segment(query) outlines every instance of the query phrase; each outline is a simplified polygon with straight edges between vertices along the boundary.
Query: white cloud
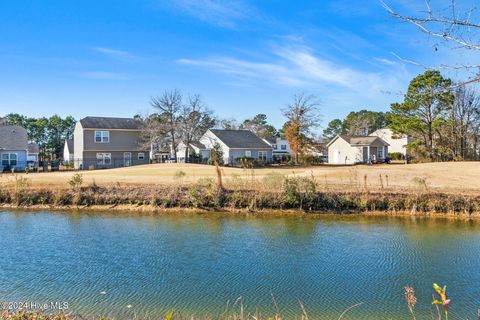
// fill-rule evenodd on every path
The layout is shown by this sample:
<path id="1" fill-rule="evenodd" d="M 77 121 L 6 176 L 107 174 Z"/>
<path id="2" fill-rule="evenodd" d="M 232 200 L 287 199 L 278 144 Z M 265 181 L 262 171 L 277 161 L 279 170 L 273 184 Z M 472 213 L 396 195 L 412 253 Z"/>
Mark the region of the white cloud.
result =
<path id="1" fill-rule="evenodd" d="M 396 64 L 396 62 L 385 58 L 383 58 L 376 57 L 373 59 L 383 64 L 392 66 Z"/>
<path id="2" fill-rule="evenodd" d="M 174 8 L 185 14 L 187 14 L 212 25 L 227 28 L 234 28 L 238 25 L 238 21 L 242 20 L 254 15 L 253 9 L 247 5 L 244 1 L 240 0 L 225 1 L 221 0 L 172 0 L 170 1 Z"/>
<path id="3" fill-rule="evenodd" d="M 93 47 L 92 50 L 96 52 L 100 53 L 113 58 L 125 60 L 130 60 L 135 58 L 136 57 L 132 54 L 126 51 L 119 50 L 103 47 Z"/>
<path id="4" fill-rule="evenodd" d="M 388 90 L 396 90 L 401 82 L 398 77 L 405 75 L 405 71 L 386 63 L 376 72 L 367 72 L 350 67 L 319 56 L 308 46 L 296 44 L 290 44 L 281 46 L 273 46 L 269 58 L 269 62 L 253 61 L 229 57 L 221 57 L 205 59 L 181 59 L 176 61 L 181 64 L 202 67 L 214 72 L 218 72 L 230 75 L 235 78 L 255 84 L 264 83 L 296 88 L 301 87 L 340 87 L 364 95 L 373 95 Z"/>

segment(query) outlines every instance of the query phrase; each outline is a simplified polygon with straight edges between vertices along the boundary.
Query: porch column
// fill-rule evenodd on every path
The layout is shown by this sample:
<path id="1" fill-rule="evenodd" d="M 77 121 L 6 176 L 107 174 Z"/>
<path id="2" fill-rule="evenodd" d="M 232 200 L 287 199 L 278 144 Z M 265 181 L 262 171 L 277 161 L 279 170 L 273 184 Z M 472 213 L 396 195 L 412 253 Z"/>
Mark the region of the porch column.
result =
<path id="1" fill-rule="evenodd" d="M 370 151 L 371 153 L 370 145 L 368 145 L 367 148 L 367 163 L 370 163 L 371 156 Z"/>

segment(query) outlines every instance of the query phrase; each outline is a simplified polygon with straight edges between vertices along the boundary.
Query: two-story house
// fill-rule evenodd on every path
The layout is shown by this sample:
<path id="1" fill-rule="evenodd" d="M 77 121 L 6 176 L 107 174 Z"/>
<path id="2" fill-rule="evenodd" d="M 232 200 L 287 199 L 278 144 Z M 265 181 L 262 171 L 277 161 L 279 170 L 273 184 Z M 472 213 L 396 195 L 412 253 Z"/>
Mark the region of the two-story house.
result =
<path id="1" fill-rule="evenodd" d="M 379 137 L 383 140 L 389 144 L 389 153 L 399 153 L 403 155 L 403 157 L 407 157 L 408 155 L 407 145 L 415 140 L 414 139 L 405 135 L 395 135 L 391 129 L 387 128 L 383 128 L 375 131 L 369 136 L 375 136 Z"/>
<path id="2" fill-rule="evenodd" d="M 75 168 L 80 169 L 89 169 L 123 167 L 149 163 L 149 151 L 142 142 L 142 123 L 136 119 L 128 118 L 92 117 L 86 117 L 77 122 L 74 131 L 74 144 L 73 159 Z"/>
<path id="3" fill-rule="evenodd" d="M 274 137 L 270 138 L 264 139 L 267 143 L 271 145 L 273 152 L 273 160 L 276 161 L 282 162 L 284 161 L 288 161 L 291 157 L 291 151 L 290 146 L 286 138 L 284 137 Z"/>

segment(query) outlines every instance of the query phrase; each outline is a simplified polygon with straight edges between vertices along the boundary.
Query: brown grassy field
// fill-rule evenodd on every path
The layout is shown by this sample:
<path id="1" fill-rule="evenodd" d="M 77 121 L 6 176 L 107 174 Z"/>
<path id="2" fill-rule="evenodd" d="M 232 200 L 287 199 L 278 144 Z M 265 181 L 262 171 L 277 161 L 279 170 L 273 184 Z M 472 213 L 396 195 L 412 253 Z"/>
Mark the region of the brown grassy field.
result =
<path id="1" fill-rule="evenodd" d="M 480 162 L 448 162 L 450 163 L 398 164 L 366 166 L 367 165 L 341 167 L 325 166 L 301 167 L 274 167 L 254 169 L 246 169 L 225 167 L 221 168 L 226 186 L 234 180 L 240 178 L 244 181 L 251 181 L 253 186 L 267 176 L 277 175 L 290 176 L 313 176 L 319 185 L 329 189 L 352 190 L 362 188 L 366 185 L 368 189 L 405 190 L 415 191 L 421 189 L 426 190 L 447 192 L 476 193 L 480 192 Z M 98 185 L 120 184 L 125 185 L 153 185 L 183 183 L 187 184 L 195 182 L 202 178 L 215 178 L 214 166 L 189 164 L 152 164 L 125 168 L 90 171 L 82 171 L 84 184 L 90 184 L 94 182 Z M 0 174 L 0 184 L 6 186 L 14 185 L 17 178 L 24 177 L 28 179 L 28 183 L 34 187 L 68 188 L 68 181 L 76 172 L 49 172 L 51 173 Z"/>

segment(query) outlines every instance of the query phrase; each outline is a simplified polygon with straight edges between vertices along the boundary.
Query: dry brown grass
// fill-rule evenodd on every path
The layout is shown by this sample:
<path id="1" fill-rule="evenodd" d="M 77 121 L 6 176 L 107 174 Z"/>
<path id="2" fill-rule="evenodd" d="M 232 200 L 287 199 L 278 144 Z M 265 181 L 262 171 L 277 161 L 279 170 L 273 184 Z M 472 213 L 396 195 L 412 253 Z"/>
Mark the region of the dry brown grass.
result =
<path id="1" fill-rule="evenodd" d="M 223 167 L 222 172 L 227 186 L 239 177 L 253 182 L 248 186 L 252 188 L 264 178 L 273 175 L 314 177 L 318 184 L 328 189 L 350 191 L 367 188 L 373 190 L 435 191 L 460 193 L 480 193 L 480 162 L 450 162 L 448 163 L 432 163 L 401 165 L 397 164 L 368 166 L 364 165 L 343 167 L 322 166 L 308 167 L 274 167 L 254 169 L 246 169 Z M 94 182 L 99 185 L 110 185 L 114 184 L 131 185 L 186 184 L 197 182 L 201 178 L 216 178 L 215 166 L 188 164 L 155 164 L 125 168 L 91 171 L 82 171 L 84 185 L 90 184 Z M 0 174 L 0 184 L 4 186 L 15 186 L 15 180 L 25 176 L 32 187 L 68 188 L 68 182 L 75 172 L 53 172 L 55 173 Z"/>

